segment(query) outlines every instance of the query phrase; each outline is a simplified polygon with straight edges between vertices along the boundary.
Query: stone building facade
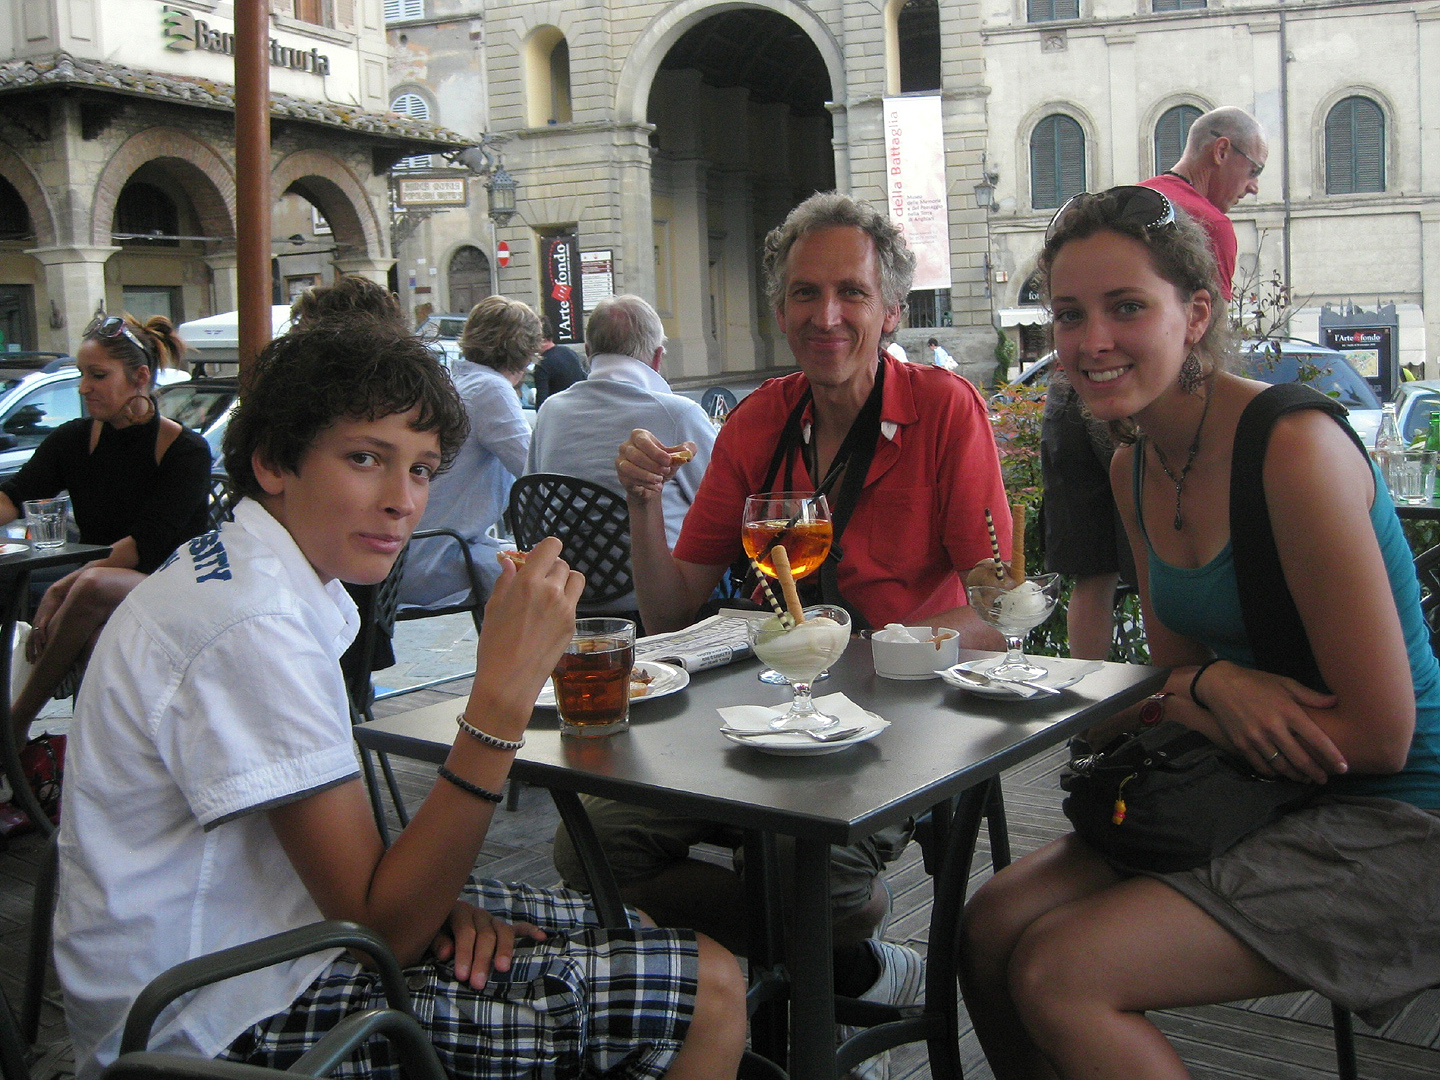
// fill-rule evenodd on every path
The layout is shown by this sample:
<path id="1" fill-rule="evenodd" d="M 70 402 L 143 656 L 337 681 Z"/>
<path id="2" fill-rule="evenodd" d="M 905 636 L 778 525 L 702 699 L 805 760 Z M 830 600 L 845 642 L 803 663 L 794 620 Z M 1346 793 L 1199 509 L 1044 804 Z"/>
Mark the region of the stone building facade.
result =
<path id="1" fill-rule="evenodd" d="M 468 135 L 489 134 L 502 165 L 519 182 L 517 215 L 497 228 L 488 219 L 484 179 L 470 178 L 469 205 L 418 219 L 397 253 L 402 298 L 417 312 L 459 310 L 452 281 L 457 258 L 462 268 L 460 296 L 469 297 L 477 261 L 500 292 L 539 303 L 538 244 L 549 234 L 575 232 L 582 255 L 609 253 L 610 278 L 599 287 L 639 293 L 656 304 L 667 326 L 670 374 L 684 381 L 785 368 L 792 362 L 763 296 L 758 264 L 762 236 L 808 193 L 835 186 L 883 205 L 887 195 L 882 103 L 903 91 L 916 48 L 933 64 L 934 76 L 915 93 L 940 96 L 944 136 L 951 275 L 950 289 L 916 298 L 910 321 L 939 324 L 902 329 L 899 337 L 915 355 L 934 334 L 979 378 L 989 377 L 996 340 L 986 278 L 986 221 L 972 191 L 980 179 L 986 112 L 977 2 L 944 0 L 927 5 L 932 30 L 916 37 L 901 17 L 904 0 L 763 0 L 743 5 L 705 0 L 603 0 L 583 5 L 552 0 L 390 0 L 391 102 Z M 501 242 L 511 250 L 508 266 L 493 266 Z"/>
<path id="2" fill-rule="evenodd" d="M 1174 160 L 1174 122 L 1221 105 L 1238 105 L 1258 117 L 1268 133 L 1270 153 L 1258 193 L 1231 210 L 1241 251 L 1236 285 L 1262 288 L 1278 272 L 1293 288 L 1292 334 L 1320 341 L 1320 310 L 1353 304 L 1371 311 L 1393 303 L 1399 321 L 1399 360 L 1434 378 L 1440 349 L 1440 8 L 1432 3 L 1320 0 L 1280 4 L 1251 0 L 983 0 L 980 18 L 989 106 L 988 159 L 1000 173 L 992 227 L 998 308 L 1010 334 L 1025 337 L 1031 355 L 1044 348 L 1042 331 L 1021 329 L 1042 317 L 1027 289 L 1046 225 L 1068 186 L 1055 181 L 1053 162 L 1065 157 L 1068 185 L 1094 190 L 1151 177 Z"/>
<path id="3" fill-rule="evenodd" d="M 233 5 L 212 0 L 22 0 L 0 9 L 0 331 L 4 347 L 73 352 L 96 310 L 169 315 L 176 323 L 235 308 L 235 190 L 247 180 L 234 172 Z M 382 0 L 274 0 L 271 19 L 272 167 L 268 182 L 277 201 L 276 228 L 291 228 L 275 252 L 281 274 L 290 258 L 313 249 L 316 280 L 342 270 L 384 280 L 391 269 L 388 170 L 399 157 L 422 149 L 459 150 L 467 141 L 432 125 L 387 115 L 388 74 Z"/>

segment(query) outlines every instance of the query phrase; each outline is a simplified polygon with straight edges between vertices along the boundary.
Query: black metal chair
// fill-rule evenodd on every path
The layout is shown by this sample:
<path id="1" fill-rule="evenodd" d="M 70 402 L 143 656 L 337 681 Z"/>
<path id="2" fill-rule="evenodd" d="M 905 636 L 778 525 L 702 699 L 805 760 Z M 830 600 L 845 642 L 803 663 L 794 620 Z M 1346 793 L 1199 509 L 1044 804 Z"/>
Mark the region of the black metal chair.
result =
<path id="1" fill-rule="evenodd" d="M 551 534 L 562 542 L 562 557 L 587 580 L 578 609 L 590 612 L 631 594 L 634 588 L 630 558 L 630 528 L 625 497 L 610 490 L 575 477 L 560 474 L 536 473 L 519 478 L 510 491 L 509 514 L 517 545 L 527 550 Z"/>
<path id="2" fill-rule="evenodd" d="M 1421 610 L 1431 634 L 1432 649 L 1440 657 L 1440 544 L 1421 553 L 1414 561 L 1415 570 L 1421 587 Z"/>
<path id="3" fill-rule="evenodd" d="M 465 568 L 471 591 L 469 597 L 463 601 L 452 605 L 437 607 L 401 606 L 396 609 L 395 620 L 402 622 L 465 612 L 470 615 L 478 635 L 482 624 L 484 607 L 487 597 L 485 589 L 476 567 L 467 541 L 457 531 L 446 528 L 434 528 L 415 532 L 411 538 L 411 544 L 445 538 L 453 541 L 459 549 Z"/>
<path id="4" fill-rule="evenodd" d="M 211 1080 L 273 1080 L 277 1075 L 317 1077 L 330 1074 L 353 1050 L 377 1033 L 392 1039 L 408 1080 L 448 1080 L 432 1044 L 413 1013 L 404 973 L 383 937 L 355 923 L 332 921 L 309 925 L 179 964 L 151 981 L 135 1000 L 127 1017 L 117 1061 L 101 1075 L 112 1080 L 137 1080 L 142 1077 L 207 1078 Z M 170 1003 L 193 990 L 278 963 L 335 947 L 357 950 L 370 957 L 379 972 L 389 1008 L 362 1011 L 344 1019 L 284 1073 L 258 1067 L 178 1055 L 149 1053 L 145 1049 L 156 1020 Z"/>
<path id="5" fill-rule="evenodd" d="M 58 859 L 58 837 L 53 831 L 47 838 L 37 870 L 30 912 L 30 926 L 21 1012 L 18 1018 L 4 992 L 0 990 L 0 1069 L 7 1080 L 28 1080 L 32 1066 L 45 1055 L 36 1048 L 50 948 Z M 61 1046 L 50 1048 L 53 1055 L 65 1048 Z"/>
<path id="6" fill-rule="evenodd" d="M 222 523 L 233 520 L 235 506 L 240 497 L 226 474 L 217 472 L 211 474 L 209 488 L 209 498 L 207 506 L 207 528 L 211 531 L 218 530 Z"/>

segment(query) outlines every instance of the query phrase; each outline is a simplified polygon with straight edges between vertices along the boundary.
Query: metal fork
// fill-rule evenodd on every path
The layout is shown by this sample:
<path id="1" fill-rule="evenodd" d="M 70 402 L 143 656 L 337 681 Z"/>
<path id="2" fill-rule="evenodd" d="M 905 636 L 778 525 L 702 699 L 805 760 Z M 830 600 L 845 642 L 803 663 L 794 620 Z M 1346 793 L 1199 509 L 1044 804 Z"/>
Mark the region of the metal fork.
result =
<path id="1" fill-rule="evenodd" d="M 724 733 L 737 738 L 749 738 L 790 733 L 805 735 L 817 742 L 825 743 L 841 741 L 860 734 L 867 729 L 861 726 L 821 731 L 794 728 L 778 730 L 758 730 L 738 729 L 723 725 L 720 730 Z"/>

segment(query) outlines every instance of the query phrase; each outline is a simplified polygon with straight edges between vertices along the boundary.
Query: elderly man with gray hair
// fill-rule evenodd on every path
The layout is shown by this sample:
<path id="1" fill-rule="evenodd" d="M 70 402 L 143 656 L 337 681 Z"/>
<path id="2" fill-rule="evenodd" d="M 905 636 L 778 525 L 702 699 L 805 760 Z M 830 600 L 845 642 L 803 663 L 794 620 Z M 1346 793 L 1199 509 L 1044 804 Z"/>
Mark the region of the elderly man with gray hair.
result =
<path id="1" fill-rule="evenodd" d="M 693 443 L 696 455 L 667 486 L 663 499 L 664 528 L 669 542 L 673 545 L 708 464 L 716 430 L 697 402 L 674 393 L 660 371 L 665 351 L 663 326 L 655 309 L 639 296 L 626 294 L 601 300 L 589 317 L 586 330 L 590 376 L 547 398 L 539 410 L 530 444 L 527 472 L 565 473 L 620 493 L 615 464 L 616 448 L 637 428 L 648 429 L 669 444 Z M 637 606 L 633 593 L 614 602 L 614 611 L 634 611 Z"/>

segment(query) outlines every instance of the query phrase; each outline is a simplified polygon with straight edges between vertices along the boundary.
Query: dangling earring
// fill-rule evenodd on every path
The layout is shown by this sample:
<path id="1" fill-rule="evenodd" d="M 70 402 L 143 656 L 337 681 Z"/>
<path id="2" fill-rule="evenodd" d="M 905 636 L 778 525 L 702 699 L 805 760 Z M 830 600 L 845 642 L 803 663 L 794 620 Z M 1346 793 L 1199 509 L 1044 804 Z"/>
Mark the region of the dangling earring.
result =
<path id="1" fill-rule="evenodd" d="M 125 411 L 130 418 L 131 423 L 138 424 L 148 423 L 158 410 L 155 400 L 152 396 L 143 393 L 134 395 L 126 403 L 124 407 Z M 137 414 L 136 405 L 143 402 L 144 406 Z"/>
<path id="2" fill-rule="evenodd" d="M 1198 393 L 1204 382 L 1204 371 L 1196 354 L 1192 349 L 1182 364 L 1178 374 L 1178 383 L 1180 388 L 1188 394 Z"/>

